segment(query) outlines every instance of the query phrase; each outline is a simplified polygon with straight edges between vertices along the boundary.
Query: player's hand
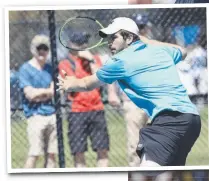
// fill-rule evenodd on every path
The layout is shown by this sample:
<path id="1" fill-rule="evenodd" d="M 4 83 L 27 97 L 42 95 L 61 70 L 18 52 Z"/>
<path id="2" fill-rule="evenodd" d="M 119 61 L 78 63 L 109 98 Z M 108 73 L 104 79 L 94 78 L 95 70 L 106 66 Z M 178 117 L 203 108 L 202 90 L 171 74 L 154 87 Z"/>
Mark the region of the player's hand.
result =
<path id="1" fill-rule="evenodd" d="M 94 59 L 93 54 L 89 51 L 79 51 L 78 53 L 78 57 L 88 60 L 93 60 Z"/>
<path id="2" fill-rule="evenodd" d="M 58 88 L 57 91 L 61 91 L 62 90 L 66 91 L 70 91 L 70 89 L 74 84 L 76 82 L 76 78 L 73 76 L 67 76 L 66 72 L 63 70 L 62 71 L 62 72 L 65 76 L 63 79 L 60 75 L 57 77 L 59 81 L 57 84 Z"/>

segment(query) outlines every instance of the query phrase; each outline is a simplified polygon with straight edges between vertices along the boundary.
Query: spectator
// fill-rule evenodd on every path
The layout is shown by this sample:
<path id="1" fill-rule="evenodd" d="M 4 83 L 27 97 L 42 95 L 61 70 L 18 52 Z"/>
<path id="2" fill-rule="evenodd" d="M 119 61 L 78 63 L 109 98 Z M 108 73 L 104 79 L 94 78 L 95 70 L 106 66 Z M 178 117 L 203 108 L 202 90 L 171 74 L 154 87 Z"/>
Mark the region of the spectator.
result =
<path id="1" fill-rule="evenodd" d="M 50 45 L 48 36 L 42 35 L 37 35 L 32 39 L 31 46 L 31 52 L 33 56 L 32 58 L 21 66 L 19 73 L 19 77 L 20 85 L 22 96 L 24 113 L 27 119 L 27 130 L 29 145 L 29 150 L 28 157 L 25 164 L 25 168 L 32 168 L 36 167 L 36 163 L 39 157 L 39 156 L 43 155 L 45 150 L 47 152 L 46 163 L 46 167 L 55 167 L 55 155 L 57 152 L 57 141 L 56 122 L 55 109 L 52 103 L 52 99 L 54 94 L 54 84 L 51 77 L 52 71 L 51 66 L 46 63 L 49 53 L 49 49 Z"/>
<path id="2" fill-rule="evenodd" d="M 148 15 L 146 14 L 137 14 L 136 17 L 133 17 L 135 20 L 140 31 L 140 35 L 145 36 L 150 39 L 153 39 L 154 38 L 153 31 L 154 28 L 152 28 L 153 25 L 152 24 L 149 20 Z M 155 34 L 157 34 L 156 32 Z"/>
<path id="3" fill-rule="evenodd" d="M 74 157 L 74 163 L 75 167 L 86 167 L 86 163 L 84 154 L 87 150 L 87 139 L 89 135 L 92 143 L 92 149 L 97 152 L 97 167 L 107 167 L 108 165 L 109 136 L 108 135 L 107 125 L 104 113 L 104 107 L 101 96 L 100 89 L 95 89 L 89 92 L 81 92 L 70 94 L 68 94 L 68 101 L 71 101 L 71 106 L 68 119 L 69 124 L 68 135 L 71 152 Z M 61 70 L 66 71 L 67 75 L 73 75 L 78 78 L 82 78 L 88 75 L 92 74 L 101 66 L 101 62 L 99 56 L 95 55 L 88 51 L 70 51 L 67 59 L 62 60 L 59 64 L 60 75 L 63 77 L 64 76 Z M 88 43 L 89 37 L 82 33 L 76 32 L 72 37 L 71 41 L 71 45 L 78 46 L 85 46 L 86 43 Z"/>
<path id="4" fill-rule="evenodd" d="M 185 60 L 186 61 L 183 61 L 177 66 L 179 71 L 180 78 L 188 93 L 192 101 L 195 101 L 195 96 L 200 95 L 207 95 L 208 91 L 208 87 L 207 66 L 207 54 L 205 49 L 201 47 L 198 43 L 198 39 L 200 31 L 200 27 L 196 25 L 189 25 L 191 26 L 180 27 L 176 27 L 174 30 L 174 34 L 178 43 L 187 48 L 188 55 L 187 56 Z"/>

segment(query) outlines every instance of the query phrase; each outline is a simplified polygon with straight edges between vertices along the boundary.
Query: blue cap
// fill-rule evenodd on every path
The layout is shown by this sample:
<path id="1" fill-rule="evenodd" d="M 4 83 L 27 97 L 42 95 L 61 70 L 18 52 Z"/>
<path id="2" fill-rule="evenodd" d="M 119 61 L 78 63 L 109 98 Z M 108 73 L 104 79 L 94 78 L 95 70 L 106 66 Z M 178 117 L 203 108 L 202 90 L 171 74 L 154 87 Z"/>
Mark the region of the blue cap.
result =
<path id="1" fill-rule="evenodd" d="M 143 14 L 137 14 L 137 15 L 135 19 L 136 24 L 139 25 L 146 25 L 149 21 L 147 16 Z"/>

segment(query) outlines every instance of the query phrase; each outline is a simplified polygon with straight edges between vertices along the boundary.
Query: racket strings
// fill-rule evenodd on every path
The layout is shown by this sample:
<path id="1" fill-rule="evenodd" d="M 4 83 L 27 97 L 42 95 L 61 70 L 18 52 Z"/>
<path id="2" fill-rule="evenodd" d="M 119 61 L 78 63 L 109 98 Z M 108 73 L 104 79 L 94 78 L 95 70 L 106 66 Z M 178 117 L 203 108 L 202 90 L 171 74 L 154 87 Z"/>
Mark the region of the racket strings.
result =
<path id="1" fill-rule="evenodd" d="M 102 27 L 95 21 L 87 18 L 77 18 L 73 19 L 64 24 L 63 28 L 62 28 L 60 36 L 62 43 L 66 47 L 70 48 L 71 49 L 78 50 L 87 49 L 94 46 L 101 41 L 101 37 L 99 35 L 99 31 Z"/>

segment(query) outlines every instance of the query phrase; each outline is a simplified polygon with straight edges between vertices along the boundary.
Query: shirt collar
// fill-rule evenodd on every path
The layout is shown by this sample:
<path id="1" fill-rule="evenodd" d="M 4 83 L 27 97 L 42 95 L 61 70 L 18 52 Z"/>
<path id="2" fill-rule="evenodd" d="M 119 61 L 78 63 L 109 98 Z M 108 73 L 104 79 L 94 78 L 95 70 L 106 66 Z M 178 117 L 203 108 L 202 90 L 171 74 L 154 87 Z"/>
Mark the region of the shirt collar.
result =
<path id="1" fill-rule="evenodd" d="M 143 43 L 141 40 L 138 40 L 134 42 L 130 45 L 133 45 Z"/>
<path id="2" fill-rule="evenodd" d="M 146 44 L 141 41 L 142 40 L 138 40 L 134 42 L 130 45 L 132 46 L 134 46 L 132 47 L 136 50 L 135 51 L 143 49 L 146 47 Z"/>

